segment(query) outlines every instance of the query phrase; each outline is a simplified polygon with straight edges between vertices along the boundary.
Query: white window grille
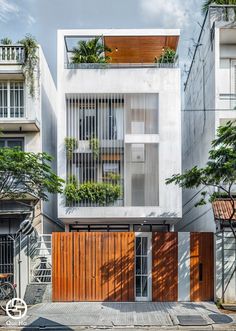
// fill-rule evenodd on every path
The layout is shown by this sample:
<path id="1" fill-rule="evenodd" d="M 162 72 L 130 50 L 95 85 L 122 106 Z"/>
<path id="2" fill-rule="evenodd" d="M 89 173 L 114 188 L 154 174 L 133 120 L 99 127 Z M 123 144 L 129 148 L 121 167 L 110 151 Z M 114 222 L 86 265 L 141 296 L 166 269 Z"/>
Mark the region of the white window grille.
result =
<path id="1" fill-rule="evenodd" d="M 22 81 L 4 81 L 0 82 L 0 118 L 21 118 L 25 117 L 24 96 L 25 95 L 24 90 L 24 82 Z"/>

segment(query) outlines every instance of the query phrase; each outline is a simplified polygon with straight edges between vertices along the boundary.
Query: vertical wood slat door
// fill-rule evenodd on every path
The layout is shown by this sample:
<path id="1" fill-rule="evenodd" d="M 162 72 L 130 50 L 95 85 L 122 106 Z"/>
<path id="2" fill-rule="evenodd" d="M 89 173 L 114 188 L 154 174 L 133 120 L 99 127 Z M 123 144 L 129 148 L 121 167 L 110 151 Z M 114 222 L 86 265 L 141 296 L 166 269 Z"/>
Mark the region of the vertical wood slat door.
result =
<path id="1" fill-rule="evenodd" d="M 52 236 L 52 301 L 73 301 L 73 239 L 71 233 L 53 233 Z"/>
<path id="2" fill-rule="evenodd" d="M 209 301 L 213 300 L 214 296 L 214 233 L 191 233 L 190 236 L 190 301 Z"/>
<path id="3" fill-rule="evenodd" d="M 73 233 L 74 237 L 74 301 L 134 301 L 134 233 L 126 233 L 118 232 L 114 233 L 88 232 Z"/>
<path id="4" fill-rule="evenodd" d="M 154 232 L 152 238 L 152 300 L 164 302 L 165 301 L 178 301 L 178 234 L 173 232 L 166 233 L 162 233 Z"/>
<path id="5" fill-rule="evenodd" d="M 52 258 L 53 264 L 53 272 L 52 276 L 53 290 L 53 301 L 134 301 L 134 233 L 130 232 L 116 232 L 112 233 L 90 232 L 79 232 L 77 233 L 53 233 L 53 254 Z"/>

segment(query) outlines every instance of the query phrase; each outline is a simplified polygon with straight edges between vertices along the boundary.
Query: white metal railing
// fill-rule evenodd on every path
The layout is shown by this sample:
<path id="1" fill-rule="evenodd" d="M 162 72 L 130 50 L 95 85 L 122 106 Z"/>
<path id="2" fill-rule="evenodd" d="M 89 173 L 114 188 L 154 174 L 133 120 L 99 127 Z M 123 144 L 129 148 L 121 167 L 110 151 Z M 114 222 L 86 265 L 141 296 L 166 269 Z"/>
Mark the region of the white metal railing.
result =
<path id="1" fill-rule="evenodd" d="M 36 238 L 30 238 L 29 248 L 30 264 L 30 283 L 51 283 L 52 275 L 52 261 L 51 257 L 52 243 L 52 235 L 40 235 Z"/>
<path id="2" fill-rule="evenodd" d="M 68 69 L 118 69 L 147 68 L 155 68 L 172 69 L 177 68 L 179 67 L 178 63 L 77 63 L 65 63 L 65 68 Z"/>
<path id="3" fill-rule="evenodd" d="M 22 64 L 24 61 L 25 56 L 24 47 L 21 45 L 4 45 L 0 44 L 0 64 Z"/>
<path id="4" fill-rule="evenodd" d="M 219 110 L 236 110 L 236 94 L 220 94 L 219 99 Z"/>

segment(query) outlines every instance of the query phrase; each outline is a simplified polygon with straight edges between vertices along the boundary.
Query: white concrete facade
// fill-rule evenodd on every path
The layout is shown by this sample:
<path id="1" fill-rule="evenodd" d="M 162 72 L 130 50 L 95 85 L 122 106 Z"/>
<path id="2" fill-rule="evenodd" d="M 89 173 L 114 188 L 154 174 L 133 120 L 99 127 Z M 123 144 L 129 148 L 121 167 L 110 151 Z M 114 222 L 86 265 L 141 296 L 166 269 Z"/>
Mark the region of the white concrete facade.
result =
<path id="1" fill-rule="evenodd" d="M 183 171 L 191 168 L 196 165 L 200 166 L 204 166 L 208 159 L 208 153 L 211 146 L 211 142 L 216 136 L 216 131 L 219 125 L 230 119 L 235 119 L 236 115 L 234 110 L 235 104 L 235 96 L 236 91 L 235 80 L 236 38 L 235 27 L 228 22 L 218 21 L 218 12 L 220 7 L 213 6 L 205 19 L 187 81 L 185 87 L 185 110 L 182 116 L 182 147 Z M 200 207 L 193 207 L 200 198 L 200 189 L 196 190 L 183 190 L 183 219 L 178 225 L 176 229 L 180 231 L 215 231 L 215 223 L 213 217 L 212 209 L 210 204 Z"/>
<path id="2" fill-rule="evenodd" d="M 159 152 L 159 163 L 157 167 L 159 174 L 159 205 L 134 207 L 126 205 L 118 207 L 66 207 L 64 196 L 60 195 L 58 199 L 58 216 L 64 223 L 69 224 L 79 221 L 90 223 L 95 221 L 100 222 L 106 221 L 135 223 L 144 220 L 153 221 L 166 221 L 170 224 L 176 223 L 182 216 L 182 208 L 181 189 L 174 185 L 167 186 L 164 180 L 173 174 L 181 171 L 181 127 L 180 104 L 180 70 L 176 68 L 146 68 L 142 67 L 134 68 L 75 69 L 65 69 L 65 37 L 72 36 L 138 36 L 156 36 L 179 35 L 179 30 L 58 30 L 58 47 L 57 51 L 58 57 L 57 79 L 58 97 L 58 175 L 66 180 L 66 152 L 64 144 L 64 140 L 67 135 L 66 110 L 66 95 L 97 94 L 121 94 L 128 95 L 133 93 L 140 94 L 157 94 L 159 102 L 158 117 L 159 134 L 147 134 L 143 135 L 125 134 L 124 139 L 125 145 L 135 143 L 158 144 Z"/>
<path id="3" fill-rule="evenodd" d="M 209 10 L 205 18 L 185 87 L 185 110 L 182 116 L 182 147 L 183 171 L 191 168 L 196 165 L 200 166 L 205 166 L 208 159 L 208 154 L 212 141 L 216 136 L 218 127 L 230 120 L 236 120 L 236 50 L 235 7 L 231 6 L 220 6 L 212 5 Z M 234 239 L 230 238 L 230 233 L 223 234 L 220 232 L 216 234 L 215 251 L 215 294 L 216 298 L 229 302 L 235 302 L 236 298 L 236 276 L 234 271 L 235 257 Z M 193 207 L 201 198 L 201 188 L 197 190 L 183 190 L 183 219 L 176 227 L 176 231 L 205 232 L 216 232 L 216 227 L 211 204 L 207 202 L 207 206 Z M 224 238 L 222 241 L 222 234 Z"/>

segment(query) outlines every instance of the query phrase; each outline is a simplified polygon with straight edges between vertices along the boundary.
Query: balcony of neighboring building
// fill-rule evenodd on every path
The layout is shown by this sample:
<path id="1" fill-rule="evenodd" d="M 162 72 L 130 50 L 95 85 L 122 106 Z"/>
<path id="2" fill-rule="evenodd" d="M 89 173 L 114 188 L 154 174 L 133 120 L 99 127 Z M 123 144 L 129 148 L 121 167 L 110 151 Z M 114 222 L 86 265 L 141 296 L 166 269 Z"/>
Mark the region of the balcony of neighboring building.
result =
<path id="1" fill-rule="evenodd" d="M 36 132 L 40 130 L 39 121 L 39 117 L 36 110 L 35 100 L 28 95 L 28 88 L 25 81 L 24 77 L 19 77 L 13 78 L 11 74 L 5 75 L 0 74 L 0 127 L 1 131 L 6 132 Z"/>
<path id="2" fill-rule="evenodd" d="M 66 69 L 118 69 L 141 68 L 174 68 L 179 67 L 176 58 L 169 61 L 159 61 L 160 57 L 165 53 L 166 49 L 170 49 L 176 52 L 178 46 L 179 36 L 179 30 L 154 30 L 154 32 L 142 30 L 88 30 L 87 32 L 82 30 L 76 31 L 76 30 L 70 32 L 64 31 L 64 63 Z M 104 57 L 105 61 L 97 62 L 92 60 L 90 61 L 74 61 L 73 57 L 75 49 L 85 45 L 90 41 L 94 40 L 95 38 L 99 38 L 99 42 L 104 46 Z"/>

